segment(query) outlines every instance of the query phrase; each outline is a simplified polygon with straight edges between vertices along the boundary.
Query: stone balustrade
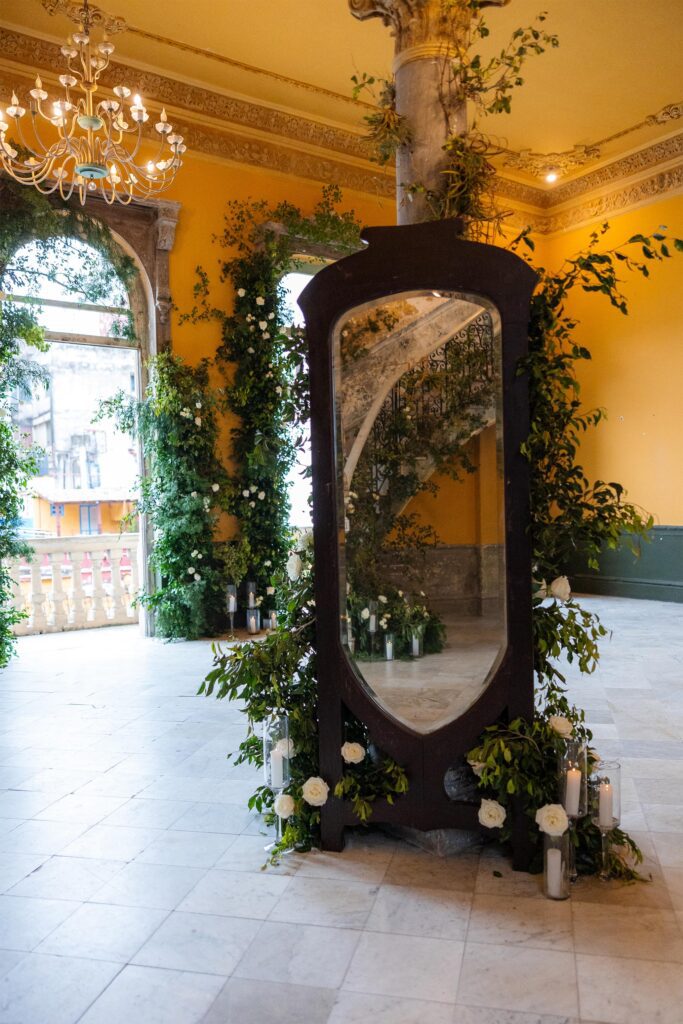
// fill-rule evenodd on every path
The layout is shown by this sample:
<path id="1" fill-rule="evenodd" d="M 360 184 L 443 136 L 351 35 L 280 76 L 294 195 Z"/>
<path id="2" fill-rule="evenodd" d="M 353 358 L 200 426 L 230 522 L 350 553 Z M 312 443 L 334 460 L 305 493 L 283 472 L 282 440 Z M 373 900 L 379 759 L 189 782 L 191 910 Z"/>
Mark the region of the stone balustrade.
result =
<path id="1" fill-rule="evenodd" d="M 17 636 L 131 623 L 139 619 L 134 600 L 139 588 L 138 559 L 139 534 L 130 534 L 39 538 L 30 541 L 34 553 L 31 560 L 18 559 L 7 563 L 13 582 L 13 605 L 27 616 L 13 628 Z"/>

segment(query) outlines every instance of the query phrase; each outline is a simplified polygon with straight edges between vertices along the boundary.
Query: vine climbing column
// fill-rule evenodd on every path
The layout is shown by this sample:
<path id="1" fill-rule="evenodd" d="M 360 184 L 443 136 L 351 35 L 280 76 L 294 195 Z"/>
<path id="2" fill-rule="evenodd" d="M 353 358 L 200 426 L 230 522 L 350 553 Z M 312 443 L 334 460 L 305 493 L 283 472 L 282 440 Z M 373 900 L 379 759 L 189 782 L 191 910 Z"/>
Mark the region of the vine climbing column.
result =
<path id="1" fill-rule="evenodd" d="M 350 12 L 359 20 L 380 16 L 385 24 L 390 27 L 395 39 L 394 71 L 397 113 L 406 119 L 411 131 L 411 140 L 398 148 L 396 164 L 397 194 L 397 214 L 399 224 L 417 223 L 430 219 L 425 199 L 419 194 L 410 196 L 404 187 L 409 183 L 419 183 L 427 189 L 437 188 L 447 160 L 442 144 L 447 137 L 467 132 L 467 102 L 459 88 L 457 69 L 453 61 L 457 48 L 456 43 L 466 41 L 473 13 L 471 0 L 349 0 Z M 505 6 L 511 0 L 481 0 L 476 7 Z"/>

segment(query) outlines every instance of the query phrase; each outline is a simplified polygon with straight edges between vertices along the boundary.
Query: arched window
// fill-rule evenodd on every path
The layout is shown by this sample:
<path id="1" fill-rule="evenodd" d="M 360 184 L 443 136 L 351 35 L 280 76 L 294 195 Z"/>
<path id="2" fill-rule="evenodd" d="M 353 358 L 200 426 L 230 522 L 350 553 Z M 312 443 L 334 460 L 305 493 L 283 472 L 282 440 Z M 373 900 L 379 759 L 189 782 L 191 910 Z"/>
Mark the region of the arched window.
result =
<path id="1" fill-rule="evenodd" d="M 16 394 L 11 418 L 25 445 L 38 445 L 41 450 L 39 473 L 26 490 L 21 532 L 29 537 L 117 534 L 125 527 L 124 517 L 130 509 L 140 464 L 138 446 L 129 438 L 116 433 L 110 420 L 94 421 L 100 401 L 121 388 L 135 395 L 139 394 L 140 352 L 126 286 L 103 255 L 92 247 L 74 238 L 57 238 L 26 244 L 12 256 L 11 271 L 1 283 L 5 298 L 31 307 L 45 332 L 46 350 L 24 345 L 22 355 L 42 368 L 47 386 L 37 384 L 30 395 L 26 391 Z M 83 297 L 97 293 L 97 301 L 87 301 Z"/>

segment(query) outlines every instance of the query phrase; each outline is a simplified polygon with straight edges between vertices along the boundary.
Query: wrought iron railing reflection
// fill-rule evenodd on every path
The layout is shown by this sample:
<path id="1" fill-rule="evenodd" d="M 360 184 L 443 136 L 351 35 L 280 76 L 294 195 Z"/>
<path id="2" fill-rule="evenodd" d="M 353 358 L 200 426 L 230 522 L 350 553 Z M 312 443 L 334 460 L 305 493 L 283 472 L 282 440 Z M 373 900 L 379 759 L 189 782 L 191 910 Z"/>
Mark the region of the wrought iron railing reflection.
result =
<path id="1" fill-rule="evenodd" d="M 133 600 L 138 591 L 138 533 L 105 535 L 41 538 L 29 540 L 34 552 L 30 561 L 20 558 L 9 563 L 9 570 L 14 582 L 13 595 L 14 606 L 28 615 L 14 627 L 16 635 L 26 635 L 137 622 L 138 612 Z"/>

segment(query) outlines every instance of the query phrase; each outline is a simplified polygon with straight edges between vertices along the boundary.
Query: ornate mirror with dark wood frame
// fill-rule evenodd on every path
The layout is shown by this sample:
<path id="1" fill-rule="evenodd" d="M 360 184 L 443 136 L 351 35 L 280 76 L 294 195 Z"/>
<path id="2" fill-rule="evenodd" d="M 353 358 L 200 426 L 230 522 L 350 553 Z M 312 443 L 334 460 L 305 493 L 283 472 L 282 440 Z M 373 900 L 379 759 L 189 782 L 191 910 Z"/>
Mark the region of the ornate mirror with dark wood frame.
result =
<path id="1" fill-rule="evenodd" d="M 529 302 L 537 276 L 526 263 L 507 250 L 459 239 L 456 221 L 365 230 L 366 249 L 322 270 L 300 296 L 310 340 L 314 518 L 321 772 L 333 786 L 340 776 L 345 708 L 368 726 L 374 744 L 401 763 L 409 774 L 410 791 L 393 805 L 376 806 L 374 819 L 423 829 L 476 827 L 478 802 L 464 755 L 485 727 L 504 716 L 531 715 L 533 706 L 528 466 L 519 451 L 529 425 L 527 383 L 518 366 L 526 351 Z M 341 849 L 344 826 L 356 823 L 350 808 L 333 798 L 322 809 L 322 844 L 328 849 Z M 524 860 L 521 830 L 516 860 Z"/>

